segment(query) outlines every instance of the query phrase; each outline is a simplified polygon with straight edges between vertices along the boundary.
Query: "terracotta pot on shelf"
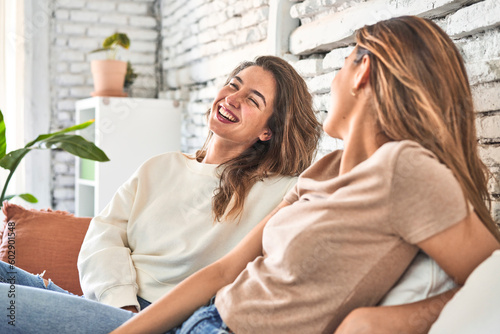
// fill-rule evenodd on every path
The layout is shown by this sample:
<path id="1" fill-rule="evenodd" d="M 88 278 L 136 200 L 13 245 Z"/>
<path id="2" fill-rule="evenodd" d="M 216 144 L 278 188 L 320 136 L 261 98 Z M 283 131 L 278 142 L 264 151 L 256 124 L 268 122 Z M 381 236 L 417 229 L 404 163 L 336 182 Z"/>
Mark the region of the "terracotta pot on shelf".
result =
<path id="1" fill-rule="evenodd" d="M 123 91 L 124 83 L 127 68 L 127 64 L 125 61 L 113 60 L 107 59 L 109 60 L 91 60 L 91 69 L 94 85 L 94 92 L 91 93 L 91 96 L 123 97 L 128 95 Z"/>

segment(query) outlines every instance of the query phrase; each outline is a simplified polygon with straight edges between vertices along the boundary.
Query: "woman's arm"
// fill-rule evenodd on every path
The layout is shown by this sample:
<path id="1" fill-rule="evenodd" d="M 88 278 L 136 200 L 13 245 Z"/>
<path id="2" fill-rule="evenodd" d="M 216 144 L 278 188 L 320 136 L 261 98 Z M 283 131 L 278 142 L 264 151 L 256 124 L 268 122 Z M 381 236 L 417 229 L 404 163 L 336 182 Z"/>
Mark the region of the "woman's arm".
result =
<path id="1" fill-rule="evenodd" d="M 419 243 L 418 246 L 436 261 L 459 285 L 463 285 L 470 273 L 496 249 L 500 249 L 500 244 L 481 222 L 475 213 L 471 213 L 470 215 L 455 225 Z M 344 320 L 334 334 L 363 333 L 426 333 L 430 328 L 439 315 L 444 306 L 459 289 L 454 289 L 437 296 L 414 303 L 394 306 L 367 307 L 354 310 Z"/>
<path id="2" fill-rule="evenodd" d="M 457 284 L 463 285 L 470 273 L 495 250 L 500 248 L 500 244 L 484 225 L 475 213 L 471 211 L 471 214 L 457 224 L 419 243 L 418 246 L 438 263 L 445 272 L 454 279 Z"/>
<path id="3" fill-rule="evenodd" d="M 241 273 L 248 263 L 262 254 L 262 232 L 268 220 L 280 209 L 288 205 L 288 202 L 283 201 L 252 230 L 233 250 L 221 259 L 192 275 L 186 279 L 166 295 L 114 331 L 113 334 L 128 333 L 161 333 L 180 324 L 199 308 L 207 303 L 216 293 L 219 289 L 232 282 Z"/>
<path id="4" fill-rule="evenodd" d="M 364 307 L 353 310 L 343 321 L 334 334 L 374 334 L 423 333 L 427 333 L 432 324 L 435 322 L 445 304 L 446 304 L 460 288 L 456 288 L 446 292 L 424 300 L 412 303 L 400 305 L 388 306 Z"/>
<path id="5" fill-rule="evenodd" d="M 127 234 L 127 228 L 131 210 L 135 196 L 134 192 L 130 190 L 129 182 L 121 186 L 103 212 L 94 218 L 90 224 L 78 256 L 78 268 L 81 285 L 86 298 L 116 307 L 132 306 L 138 308 L 137 293 L 136 272 L 132 261 Z M 110 276 L 110 272 L 115 273 Z"/>

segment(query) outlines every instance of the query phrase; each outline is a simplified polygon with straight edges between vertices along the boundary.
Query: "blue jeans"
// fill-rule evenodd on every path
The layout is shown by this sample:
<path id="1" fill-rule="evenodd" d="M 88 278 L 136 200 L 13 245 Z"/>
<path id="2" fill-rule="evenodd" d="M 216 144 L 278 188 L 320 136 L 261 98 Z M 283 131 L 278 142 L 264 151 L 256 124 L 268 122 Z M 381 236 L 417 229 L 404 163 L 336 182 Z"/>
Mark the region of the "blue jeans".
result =
<path id="1" fill-rule="evenodd" d="M 214 304 L 208 306 L 204 306 L 200 308 L 189 318 L 180 326 L 173 329 L 167 332 L 167 334 L 228 334 L 232 333 L 228 327 L 223 321 L 220 316 Z"/>
<path id="2" fill-rule="evenodd" d="M 46 287 L 43 278 L 39 274 L 35 275 L 17 267 L 8 264 L 4 262 L 0 261 L 0 283 L 9 283 L 22 286 L 26 286 L 43 289 L 66 294 L 75 295 L 68 291 L 58 286 L 53 282 L 49 279 Z M 137 297 L 141 310 L 147 307 L 152 303 L 138 296 Z"/>
<path id="3" fill-rule="evenodd" d="M 71 293 L 61 288 L 55 284 L 49 279 L 49 282 L 47 286 L 45 286 L 43 279 L 40 275 L 35 275 L 25 271 L 17 267 L 8 264 L 4 262 L 0 261 L 0 282 L 32 287 L 44 289 L 62 293 L 71 294 Z"/>
<path id="4" fill-rule="evenodd" d="M 12 268 L 7 264 L 0 262 L 0 303 L 0 333 L 69 333 L 73 334 L 94 333 L 108 333 L 133 317 L 134 313 L 118 308 L 113 307 L 73 295 L 51 282 L 45 287 L 43 280 L 39 275 L 32 275 L 18 268 Z M 198 309 L 193 315 L 180 326 L 166 332 L 170 334 L 186 334 L 190 333 L 223 334 L 229 333 L 229 329 L 221 319 L 215 306 L 212 304 Z M 146 307 L 150 303 L 138 297 L 141 307 Z"/>

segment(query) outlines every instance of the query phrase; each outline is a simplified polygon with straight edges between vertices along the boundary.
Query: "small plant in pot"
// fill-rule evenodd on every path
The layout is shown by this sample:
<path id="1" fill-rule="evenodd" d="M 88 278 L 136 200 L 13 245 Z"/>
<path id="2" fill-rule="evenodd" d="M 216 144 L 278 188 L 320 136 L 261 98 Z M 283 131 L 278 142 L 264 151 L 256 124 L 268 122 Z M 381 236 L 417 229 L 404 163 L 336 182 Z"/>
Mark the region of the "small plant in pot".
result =
<path id="1" fill-rule="evenodd" d="M 90 53 L 105 52 L 108 58 L 104 60 L 92 60 L 91 65 L 91 69 L 94 82 L 94 92 L 91 93 L 92 96 L 128 96 L 123 91 L 126 72 L 127 74 L 127 62 L 116 59 L 118 48 L 128 49 L 130 45 L 130 40 L 126 34 L 117 32 L 104 40 L 101 48 L 92 51 Z"/>

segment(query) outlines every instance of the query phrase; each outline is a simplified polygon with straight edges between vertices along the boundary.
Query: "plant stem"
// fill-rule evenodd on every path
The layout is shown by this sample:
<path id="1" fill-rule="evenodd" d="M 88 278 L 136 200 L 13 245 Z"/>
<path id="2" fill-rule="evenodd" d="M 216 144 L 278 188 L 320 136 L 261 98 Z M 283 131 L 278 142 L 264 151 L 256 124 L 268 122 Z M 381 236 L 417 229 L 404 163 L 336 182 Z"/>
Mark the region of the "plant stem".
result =
<path id="1" fill-rule="evenodd" d="M 17 162 L 12 169 L 11 169 L 9 174 L 4 185 L 0 198 L 0 209 L 3 205 L 3 203 L 5 196 L 5 195 L 9 182 L 18 166 L 22 160 L 22 158 L 30 151 L 26 151 L 25 153 L 21 155 Z"/>

